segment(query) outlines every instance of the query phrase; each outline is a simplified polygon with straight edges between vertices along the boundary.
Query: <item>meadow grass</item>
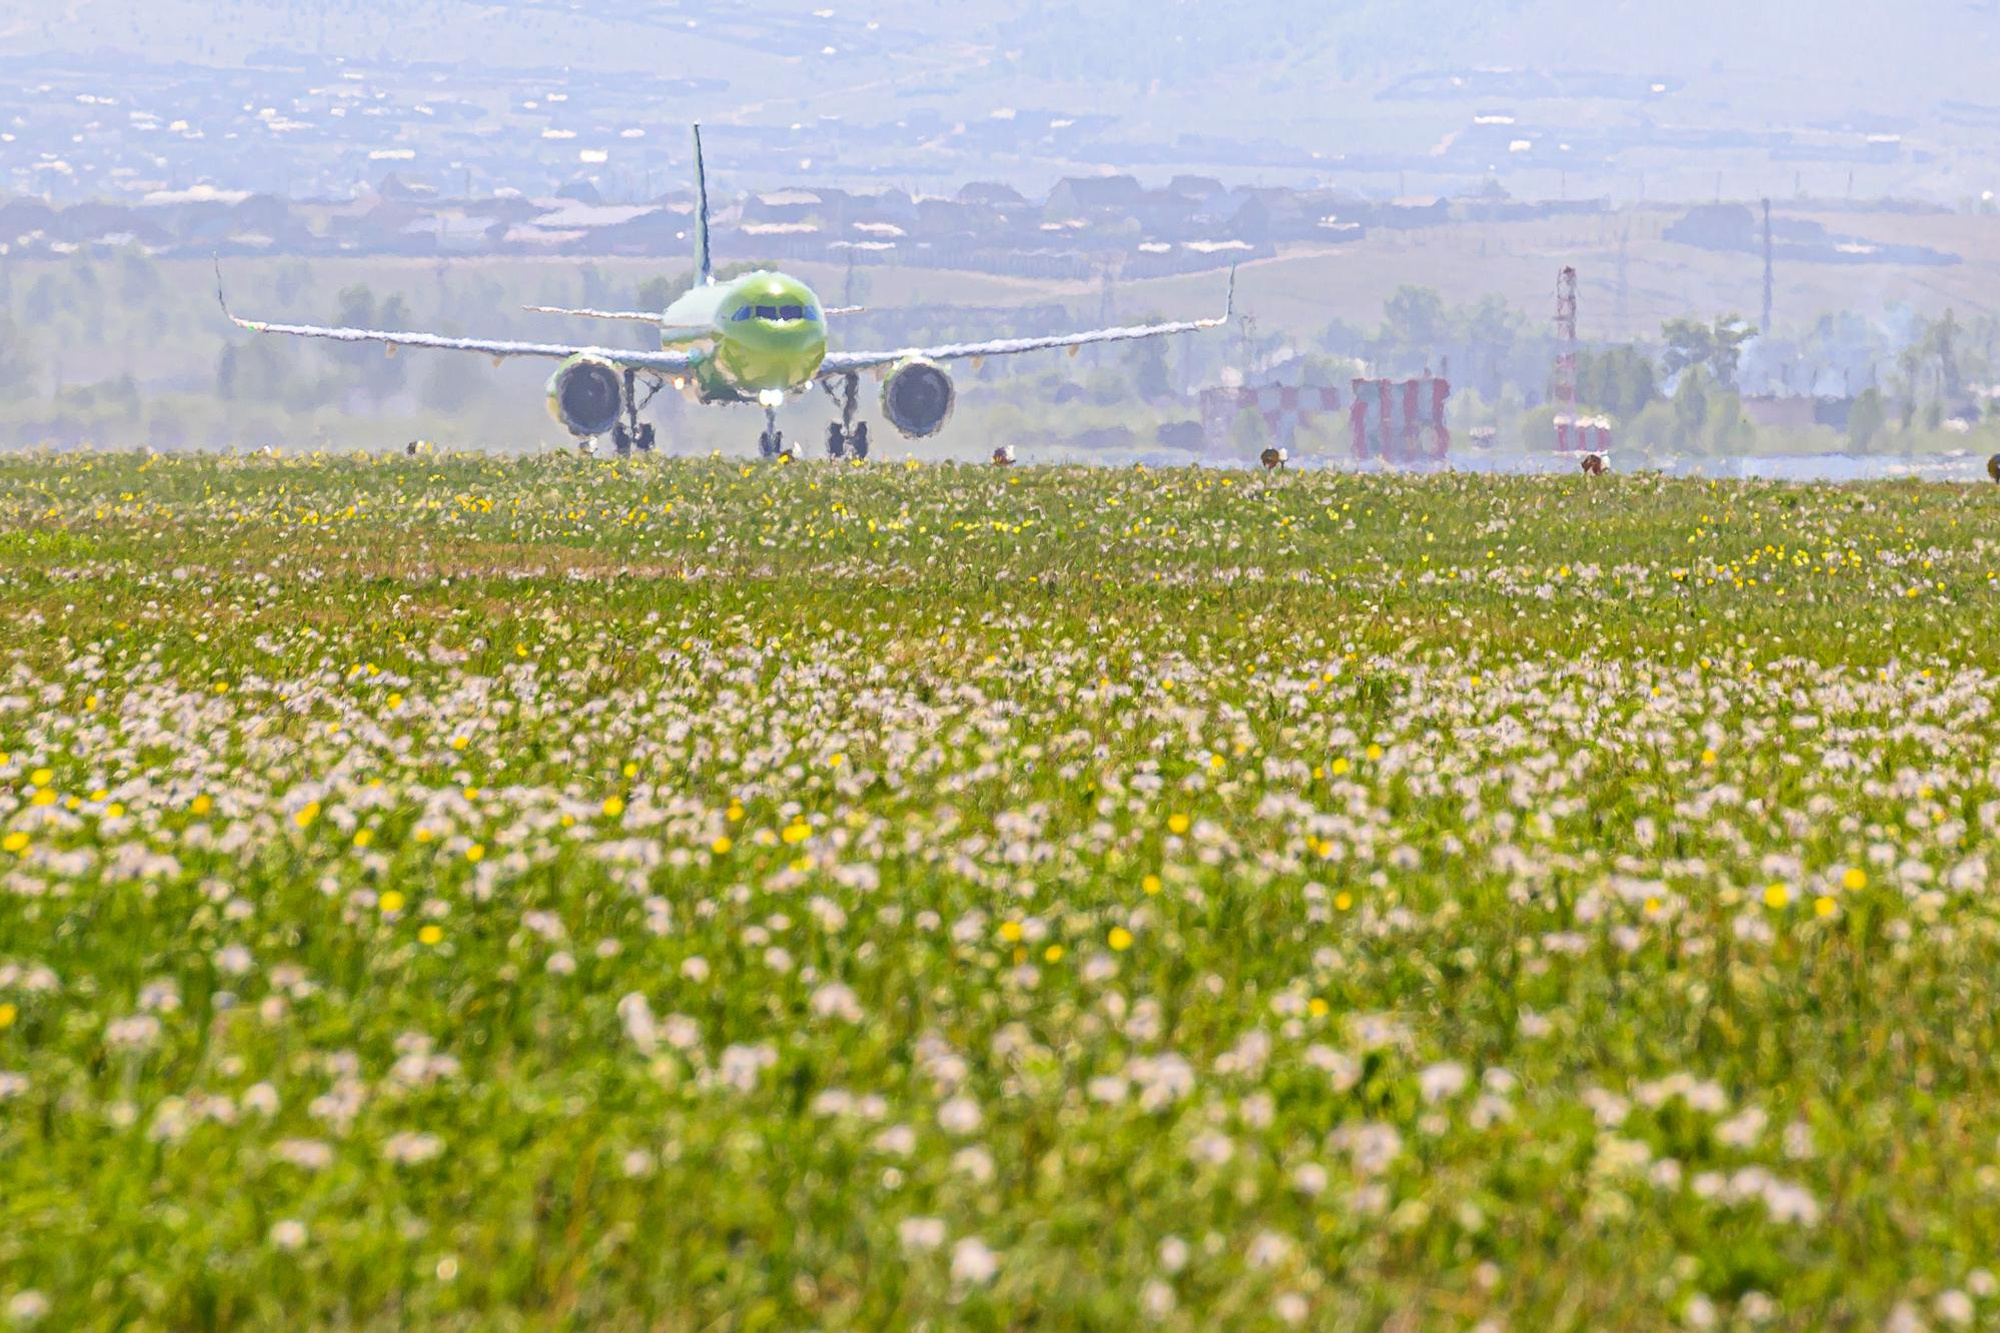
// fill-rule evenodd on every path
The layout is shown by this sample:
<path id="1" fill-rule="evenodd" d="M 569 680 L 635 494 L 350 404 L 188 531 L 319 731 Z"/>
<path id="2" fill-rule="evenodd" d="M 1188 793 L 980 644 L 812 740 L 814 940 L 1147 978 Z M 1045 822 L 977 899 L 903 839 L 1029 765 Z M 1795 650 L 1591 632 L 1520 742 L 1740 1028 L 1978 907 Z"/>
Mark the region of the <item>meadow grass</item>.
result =
<path id="1" fill-rule="evenodd" d="M 0 461 L 0 1310 L 58 1329 L 1789 1329 L 2000 1326 L 2000 917 L 1993 906 L 2000 488 L 937 467 L 60 454 Z"/>

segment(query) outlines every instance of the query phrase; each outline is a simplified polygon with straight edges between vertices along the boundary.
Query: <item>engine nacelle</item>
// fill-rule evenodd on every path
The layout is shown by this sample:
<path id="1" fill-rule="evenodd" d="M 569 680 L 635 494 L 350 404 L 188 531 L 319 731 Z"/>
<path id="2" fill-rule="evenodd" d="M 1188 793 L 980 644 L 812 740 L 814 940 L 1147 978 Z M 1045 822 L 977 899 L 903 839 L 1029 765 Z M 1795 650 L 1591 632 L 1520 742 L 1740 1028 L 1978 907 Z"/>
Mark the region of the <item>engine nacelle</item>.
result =
<path id="1" fill-rule="evenodd" d="M 923 360 L 911 360 L 898 365 L 884 381 L 882 396 L 883 413 L 892 425 L 906 438 L 926 438 L 937 434 L 949 420 L 955 404 L 955 389 L 949 375 L 935 363 Z"/>
<path id="2" fill-rule="evenodd" d="M 624 406 L 623 376 L 616 366 L 600 358 L 579 355 L 565 362 L 548 381 L 547 392 L 549 409 L 554 419 L 578 438 L 590 438 L 610 433 L 619 422 Z"/>

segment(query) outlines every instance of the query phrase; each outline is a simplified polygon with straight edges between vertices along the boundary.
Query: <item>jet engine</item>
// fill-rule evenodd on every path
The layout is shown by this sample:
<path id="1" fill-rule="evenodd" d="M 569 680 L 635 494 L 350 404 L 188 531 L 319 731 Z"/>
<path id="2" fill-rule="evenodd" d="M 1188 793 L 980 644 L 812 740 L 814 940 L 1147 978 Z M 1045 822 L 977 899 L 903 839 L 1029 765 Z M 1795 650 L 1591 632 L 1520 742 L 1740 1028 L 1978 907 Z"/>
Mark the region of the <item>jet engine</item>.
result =
<path id="1" fill-rule="evenodd" d="M 909 438 L 926 438 L 937 434 L 949 419 L 955 403 L 955 389 L 949 376 L 939 365 L 923 360 L 911 360 L 898 365 L 884 381 L 882 398 L 883 414 L 901 434 Z"/>
<path id="2" fill-rule="evenodd" d="M 549 409 L 555 420 L 578 438 L 590 438 L 610 433 L 618 423 L 624 406 L 623 376 L 617 367 L 604 359 L 578 355 L 565 362 L 548 381 L 547 392 Z"/>

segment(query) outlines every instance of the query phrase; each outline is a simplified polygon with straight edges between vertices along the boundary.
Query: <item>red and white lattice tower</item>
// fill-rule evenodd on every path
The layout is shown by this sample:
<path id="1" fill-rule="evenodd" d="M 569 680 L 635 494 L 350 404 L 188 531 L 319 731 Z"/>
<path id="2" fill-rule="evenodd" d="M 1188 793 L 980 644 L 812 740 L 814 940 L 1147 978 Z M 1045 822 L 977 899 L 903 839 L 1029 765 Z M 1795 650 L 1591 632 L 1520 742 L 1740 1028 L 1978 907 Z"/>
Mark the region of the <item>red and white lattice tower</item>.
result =
<path id="1" fill-rule="evenodd" d="M 1573 266 L 1565 266 L 1558 275 L 1555 330 L 1557 343 L 1552 384 L 1552 395 L 1555 408 L 1555 450 L 1566 451 L 1578 447 L 1573 438 L 1577 391 L 1577 272 Z"/>

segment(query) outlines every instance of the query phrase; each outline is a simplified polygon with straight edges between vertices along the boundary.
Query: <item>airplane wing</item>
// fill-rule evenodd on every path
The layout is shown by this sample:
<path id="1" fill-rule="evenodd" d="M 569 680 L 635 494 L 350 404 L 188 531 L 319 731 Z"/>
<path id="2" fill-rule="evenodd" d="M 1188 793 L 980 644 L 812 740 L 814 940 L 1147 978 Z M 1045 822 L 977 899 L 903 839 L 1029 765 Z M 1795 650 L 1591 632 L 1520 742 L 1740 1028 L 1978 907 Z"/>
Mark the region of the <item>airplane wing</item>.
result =
<path id="1" fill-rule="evenodd" d="M 1217 318 L 1093 330 L 1068 334 L 873 352 L 830 352 L 824 360 L 821 376 L 856 372 L 916 359 L 936 361 L 1001 356 L 1047 349 L 1077 348 L 1100 343 L 1146 339 L 1217 328 L 1227 324 L 1234 316 L 1235 274 L 1232 269 L 1226 313 Z"/>
<path id="2" fill-rule="evenodd" d="M 571 308 L 531 305 L 522 307 L 526 312 L 570 317 L 658 325 L 661 321 L 660 312 L 611 311 L 586 308 Z M 859 306 L 825 308 L 822 313 L 828 316 L 843 316 L 861 313 L 867 308 Z"/>
<path id="3" fill-rule="evenodd" d="M 596 357 L 620 367 L 675 373 L 691 368 L 691 354 L 681 351 L 635 351 L 627 349 L 458 338 L 411 331 L 393 331 L 278 323 L 240 318 L 231 312 L 223 293 L 218 265 L 217 292 L 225 316 L 238 327 L 254 332 L 358 344 L 379 343 L 392 351 L 401 348 L 454 351 L 481 354 L 497 359 L 524 357 L 564 360 L 583 354 Z"/>
<path id="4" fill-rule="evenodd" d="M 525 312 L 580 318 L 659 325 L 661 321 L 660 312 L 612 311 L 584 308 L 570 308 L 530 305 L 522 307 Z"/>

